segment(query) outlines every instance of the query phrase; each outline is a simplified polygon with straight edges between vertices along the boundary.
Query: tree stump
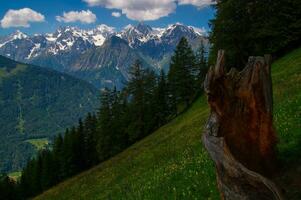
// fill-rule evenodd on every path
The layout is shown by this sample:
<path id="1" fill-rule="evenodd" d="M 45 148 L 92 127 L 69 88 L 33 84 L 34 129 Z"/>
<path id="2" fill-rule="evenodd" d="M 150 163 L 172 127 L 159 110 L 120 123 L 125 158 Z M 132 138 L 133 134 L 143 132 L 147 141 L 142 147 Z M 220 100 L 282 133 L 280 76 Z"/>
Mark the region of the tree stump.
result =
<path id="1" fill-rule="evenodd" d="M 281 193 L 274 183 L 260 174 L 269 175 L 274 170 L 276 157 L 275 153 L 276 139 L 276 135 L 273 126 L 272 110 L 273 106 L 270 56 L 260 57 L 250 57 L 246 67 L 240 72 L 232 68 L 227 74 L 225 71 L 225 54 L 223 50 L 219 50 L 216 66 L 209 69 L 204 84 L 204 88 L 208 97 L 208 101 L 211 111 L 203 136 L 203 142 L 206 148 L 216 165 L 218 186 L 221 192 L 222 199 L 252 199 L 256 200 L 265 199 L 283 199 Z"/>

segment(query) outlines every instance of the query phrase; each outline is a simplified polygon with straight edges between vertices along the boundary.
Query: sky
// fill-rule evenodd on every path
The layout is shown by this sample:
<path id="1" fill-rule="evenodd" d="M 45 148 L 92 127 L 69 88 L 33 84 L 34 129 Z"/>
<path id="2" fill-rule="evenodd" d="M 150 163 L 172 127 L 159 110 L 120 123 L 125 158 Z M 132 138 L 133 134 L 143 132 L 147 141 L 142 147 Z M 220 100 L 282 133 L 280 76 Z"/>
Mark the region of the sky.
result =
<path id="1" fill-rule="evenodd" d="M 153 27 L 165 27 L 170 24 L 176 23 L 180 23 L 206 29 L 209 30 L 208 21 L 214 17 L 214 10 L 211 6 L 215 3 L 211 0 L 0 0 L 0 35 L 6 35 L 18 30 L 28 34 L 47 33 L 54 32 L 59 26 L 75 26 L 86 29 L 93 28 L 100 24 L 105 24 L 117 28 L 118 31 L 129 24 L 135 24 L 142 22 Z"/>

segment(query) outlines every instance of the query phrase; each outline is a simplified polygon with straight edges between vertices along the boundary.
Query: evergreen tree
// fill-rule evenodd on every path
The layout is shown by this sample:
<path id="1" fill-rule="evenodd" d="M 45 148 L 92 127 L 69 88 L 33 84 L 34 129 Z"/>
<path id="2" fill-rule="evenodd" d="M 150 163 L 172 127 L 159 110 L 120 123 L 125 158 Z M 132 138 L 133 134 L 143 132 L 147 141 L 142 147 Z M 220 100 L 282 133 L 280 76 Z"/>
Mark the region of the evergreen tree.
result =
<path id="1" fill-rule="evenodd" d="M 159 127 L 165 124 L 170 113 L 170 110 L 168 104 L 168 92 L 165 74 L 163 70 L 161 70 L 160 75 L 158 79 L 158 82 L 154 95 L 155 104 L 152 107 L 155 112 L 154 114 L 155 118 L 152 120 L 156 122 L 156 127 Z"/>
<path id="2" fill-rule="evenodd" d="M 144 120 L 145 128 L 144 133 L 142 136 L 142 138 L 154 131 L 157 126 L 158 126 L 158 121 L 154 120 L 154 116 L 156 116 L 156 109 L 154 108 L 156 105 L 155 93 L 157 89 L 157 77 L 154 71 L 149 70 L 145 70 L 144 79 L 144 83 L 143 88 L 145 92 L 144 103 Z"/>
<path id="3" fill-rule="evenodd" d="M 75 134 L 73 134 L 73 144 L 74 152 L 73 150 L 75 160 L 76 172 L 81 171 L 84 169 L 86 169 L 87 165 L 85 161 L 85 156 L 86 156 L 84 151 L 85 147 L 84 142 L 85 138 L 84 127 L 83 123 L 81 119 L 79 119 L 78 127 L 77 128 Z"/>
<path id="4" fill-rule="evenodd" d="M 97 149 L 99 156 L 100 161 L 104 161 L 106 159 L 110 156 L 111 138 L 111 110 L 111 106 L 110 99 L 111 101 L 110 94 L 111 96 L 109 89 L 104 89 L 101 94 L 101 105 L 98 114 L 97 135 L 98 133 L 97 145 Z"/>
<path id="5" fill-rule="evenodd" d="M 141 138 L 145 133 L 145 119 L 144 121 L 145 115 L 145 89 L 144 91 L 145 78 L 144 74 L 145 72 L 142 68 L 140 60 L 136 60 L 134 64 L 130 69 L 130 79 L 128 85 L 128 89 L 130 94 L 131 102 L 130 108 L 131 124 L 130 123 L 128 129 L 129 137 L 130 142 L 134 142 Z"/>
<path id="6" fill-rule="evenodd" d="M 41 173 L 40 179 L 41 187 L 42 191 L 47 189 L 55 183 L 55 174 L 54 172 L 56 168 L 55 163 L 53 159 L 53 156 L 49 150 L 42 150 L 44 151 L 40 152 L 41 165 Z"/>
<path id="7" fill-rule="evenodd" d="M 291 50 L 301 45 L 301 25 L 300 21 L 301 15 L 301 5 L 300 1 L 290 0 L 268 0 L 258 1 L 252 0 L 248 1 L 240 0 L 223 0 L 217 1 L 216 8 L 216 17 L 211 22 L 211 27 L 210 40 L 212 47 L 210 54 L 210 64 L 214 64 L 218 49 L 225 49 L 227 62 L 232 67 L 243 68 L 247 62 L 248 56 L 268 54 L 280 55 Z"/>
<path id="8" fill-rule="evenodd" d="M 112 144 L 113 142 L 112 151 L 112 155 L 113 155 L 119 152 L 127 146 L 128 142 L 128 138 L 126 132 L 127 121 L 126 117 L 127 107 L 127 102 L 122 93 L 118 92 L 117 91 L 115 87 L 111 94 L 112 102 L 112 130 L 111 128 L 112 136 Z"/>
<path id="9" fill-rule="evenodd" d="M 20 182 L 22 194 L 27 197 L 31 197 L 41 192 L 42 191 L 40 179 L 41 175 L 40 171 L 41 173 L 42 166 L 41 164 L 40 153 L 37 158 L 30 160 L 26 167 L 22 172 L 21 180 Z"/>
<path id="10" fill-rule="evenodd" d="M 54 171 L 54 184 L 60 182 L 58 181 L 63 180 L 64 176 L 63 166 L 63 161 L 64 163 L 63 156 L 63 138 L 60 133 L 55 139 L 53 145 L 53 161 L 55 166 Z"/>
<path id="11" fill-rule="evenodd" d="M 83 144 L 84 146 L 83 150 L 85 157 L 85 159 L 86 167 L 90 167 L 98 163 L 98 156 L 96 147 L 97 143 L 97 139 L 96 130 L 97 119 L 95 115 L 93 115 L 90 113 L 88 113 L 88 115 L 85 120 L 84 125 L 84 134 L 85 132 Z"/>
<path id="12" fill-rule="evenodd" d="M 205 49 L 204 43 L 202 42 L 200 47 L 199 48 L 196 53 L 196 72 L 197 76 L 196 87 L 197 92 L 200 93 L 203 89 L 203 84 L 206 74 L 208 70 L 207 59 L 207 53 Z"/>
<path id="13" fill-rule="evenodd" d="M 0 174 L 0 199 L 3 200 L 15 200 L 20 199 L 18 192 L 16 188 L 16 183 L 12 180 L 5 174 Z"/>
<path id="14" fill-rule="evenodd" d="M 76 161 L 75 163 L 76 157 L 76 152 L 75 148 L 76 148 L 75 144 L 76 144 L 75 140 L 74 140 L 76 132 L 76 128 L 74 127 L 73 126 L 69 132 L 68 128 L 65 133 L 63 144 L 63 156 L 62 154 L 63 159 L 62 166 L 62 170 L 60 170 L 64 173 L 63 175 L 64 179 L 73 175 L 77 170 Z"/>
<path id="15" fill-rule="evenodd" d="M 193 98 L 195 91 L 194 85 L 195 81 L 195 57 L 193 52 L 186 38 L 183 37 L 180 41 L 176 48 L 175 52 L 171 59 L 170 70 L 168 74 L 168 82 L 170 89 L 170 93 L 175 102 L 174 103 L 176 106 L 184 102 L 187 108 L 189 104 Z"/>

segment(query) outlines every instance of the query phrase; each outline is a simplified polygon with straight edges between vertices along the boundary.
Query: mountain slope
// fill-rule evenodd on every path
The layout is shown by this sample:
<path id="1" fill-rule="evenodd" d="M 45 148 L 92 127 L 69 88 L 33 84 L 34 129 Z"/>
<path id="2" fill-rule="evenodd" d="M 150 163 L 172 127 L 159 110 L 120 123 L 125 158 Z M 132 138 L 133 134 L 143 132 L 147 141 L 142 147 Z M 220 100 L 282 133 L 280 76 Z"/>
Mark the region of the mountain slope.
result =
<path id="1" fill-rule="evenodd" d="M 88 81 L 94 85 L 99 88 L 103 87 L 107 87 L 111 88 L 115 86 L 119 89 L 123 87 L 124 83 L 128 80 L 128 74 L 129 68 L 133 63 L 136 59 L 143 61 L 143 58 L 133 49 L 129 47 L 127 41 L 124 40 L 116 36 L 113 36 L 104 42 L 103 46 L 98 48 L 92 49 L 83 54 L 77 59 L 75 61 L 73 65 L 73 69 L 69 73 L 77 77 Z M 144 66 L 147 67 L 147 63 L 144 62 Z"/>
<path id="2" fill-rule="evenodd" d="M 190 110 L 171 122 L 140 142 L 137 143 L 122 153 L 98 166 L 93 169 L 63 183 L 45 193 L 36 199 L 111 199 L 175 199 L 175 197 L 181 199 L 185 198 L 192 199 L 198 197 L 202 199 L 217 198 L 218 194 L 216 189 L 213 163 L 208 158 L 207 154 L 202 146 L 200 142 L 201 138 L 202 127 L 206 120 L 209 111 L 204 98 L 193 105 Z"/>
<path id="3" fill-rule="evenodd" d="M 185 113 L 140 142 L 137 143 L 122 153 L 92 169 L 66 181 L 40 195 L 35 199 L 150 199 L 219 199 L 219 194 L 216 185 L 214 167 L 207 154 L 201 144 L 200 140 L 203 127 L 208 115 L 209 111 L 204 97 L 202 97 Z M 277 182 L 285 188 L 288 199 L 300 199 L 300 177 L 299 173 L 301 161 L 300 157 L 301 137 L 301 109 L 300 105 L 301 97 L 301 84 L 299 84 L 301 79 L 301 48 L 274 62 L 272 67 L 272 71 L 275 105 L 274 113 L 275 117 L 275 124 L 279 137 L 279 151 L 280 157 L 290 168 L 285 167 L 284 172 Z"/>
<path id="4" fill-rule="evenodd" d="M 0 144 L 0 171 L 8 171 L 21 169 L 29 158 L 36 152 L 36 148 L 30 143 L 30 139 L 51 139 L 53 136 L 63 132 L 65 128 L 75 124 L 79 118 L 84 116 L 89 112 L 94 111 L 98 103 L 98 91 L 91 85 L 83 81 L 74 78 L 68 75 L 51 70 L 16 62 L 7 58 L 0 56 Z"/>

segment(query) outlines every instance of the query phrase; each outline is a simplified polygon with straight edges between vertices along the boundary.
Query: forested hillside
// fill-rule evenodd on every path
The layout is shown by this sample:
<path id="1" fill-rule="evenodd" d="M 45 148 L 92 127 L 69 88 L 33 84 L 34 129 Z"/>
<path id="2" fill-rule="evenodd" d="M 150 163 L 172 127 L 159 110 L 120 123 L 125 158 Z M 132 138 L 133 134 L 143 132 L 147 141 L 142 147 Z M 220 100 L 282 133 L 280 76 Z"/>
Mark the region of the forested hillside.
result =
<path id="1" fill-rule="evenodd" d="M 79 121 L 78 125 L 68 128 L 65 132 L 63 136 L 60 135 L 55 138 L 52 146 L 48 149 L 41 150 L 37 156 L 31 159 L 23 170 L 20 180 L 16 183 L 7 181 L 7 184 L 10 185 L 14 195 L 10 198 L 19 199 L 32 197 L 65 180 L 68 178 L 92 167 L 99 163 L 109 159 L 136 142 L 144 138 L 189 108 L 191 104 L 201 92 L 201 88 L 197 87 L 203 81 L 207 69 L 206 54 L 204 46 L 199 49 L 195 55 L 186 38 L 182 38 L 177 46 L 171 62 L 170 71 L 166 76 L 163 69 L 159 76 L 144 66 L 140 60 L 136 60 L 129 70 L 130 79 L 125 88 L 121 91 L 114 89 L 105 89 L 101 91 L 100 106 L 98 110 L 88 114 L 87 117 Z M 4 189 L 4 193 L 8 195 Z"/>
<path id="2" fill-rule="evenodd" d="M 43 140 L 46 145 L 54 136 L 62 132 L 66 128 L 76 123 L 80 117 L 84 117 L 89 112 L 94 110 L 98 104 L 98 92 L 94 87 L 87 83 L 67 75 L 50 70 L 16 62 L 1 56 L 0 61 L 0 137 L 0 172 L 8 172 L 14 170 L 21 170 L 26 163 L 37 151 L 37 144 Z"/>
<path id="3" fill-rule="evenodd" d="M 204 96 L 195 102 L 187 111 L 143 140 L 135 144 L 120 154 L 92 169 L 66 181 L 51 189 L 36 198 L 37 199 L 119 199 L 123 198 L 132 199 L 220 199 L 219 194 L 217 190 L 214 167 L 201 143 L 201 134 L 208 115 L 209 110 Z M 300 84 L 297 84 L 301 76 L 301 49 L 297 49 L 284 57 L 276 61 L 272 66 L 272 74 L 275 100 L 274 121 L 279 138 L 279 157 L 283 166 L 277 181 L 283 188 L 288 199 L 300 199 L 299 168 L 301 162 L 300 158 L 301 124 L 301 110 L 300 106 L 301 94 Z"/>
<path id="4" fill-rule="evenodd" d="M 289 199 L 301 199 L 300 185 L 301 147 L 301 83 L 301 2 L 292 0 L 245 1 L 241 0 L 220 0 L 208 3 L 215 8 L 214 17 L 210 22 L 209 45 L 201 32 L 193 27 L 176 24 L 163 29 L 140 25 L 134 27 L 128 26 L 118 34 L 113 34 L 109 27 L 103 27 L 109 34 L 105 37 L 96 30 L 88 32 L 68 27 L 53 34 L 46 34 L 43 40 L 47 43 L 46 58 L 33 54 L 50 64 L 49 55 L 53 55 L 54 61 L 70 64 L 56 68 L 87 80 L 101 88 L 99 105 L 95 107 L 97 91 L 89 84 L 66 75 L 32 66 L 19 63 L 0 57 L 0 92 L 0 113 L 4 123 L 0 123 L 0 135 L 8 154 L 0 149 L 0 156 L 10 162 L 19 164 L 14 168 L 19 168 L 30 158 L 22 171 L 20 179 L 16 180 L 0 173 L 0 198 L 19 200 L 31 198 L 44 199 L 220 199 L 223 192 L 236 200 L 240 184 L 248 189 L 241 189 L 243 195 L 251 198 L 253 194 L 266 198 L 254 185 L 253 163 L 260 167 L 265 160 L 270 166 L 271 179 L 280 189 L 278 194 L 283 193 Z M 239 156 L 248 158 L 246 163 L 241 162 L 252 178 L 248 179 L 233 172 L 232 164 L 218 165 L 219 179 L 225 179 L 225 191 L 218 190 L 214 165 L 201 142 L 203 130 L 210 113 L 211 117 L 206 128 L 215 136 L 225 142 L 216 160 L 227 160 L 227 155 L 236 151 L 230 159 L 240 161 Z M 34 40 L 19 33 L 21 39 L 3 44 L 5 52 L 18 43 Z M 174 6 L 193 4 L 189 1 L 173 1 Z M 34 147 L 41 149 L 36 157 L 31 157 Z M 53 143 L 46 148 L 41 147 L 48 145 L 49 135 L 53 136 Z M 231 81 L 225 78 L 225 73 L 231 69 Z M 239 76 L 245 72 L 234 72 L 245 68 L 249 76 Z M 231 142 L 240 148 L 226 149 Z M 260 88 L 266 88 L 268 95 L 262 94 Z M 246 136 L 241 133 L 243 129 L 250 129 Z M 148 12 L 148 5 L 138 5 Z M 245 179 L 234 182 L 227 177 L 228 171 L 230 179 Z M 122 9 L 121 17 L 129 16 Z M 203 92 L 204 84 L 208 98 Z M 264 176 L 270 175 L 257 170 Z M 26 156 L 20 158 L 20 151 Z M 36 43 L 36 48 L 44 47 Z M 271 87 L 270 71 L 273 83 Z M 262 154 L 266 156 L 256 160 Z M 139 1 L 128 1 L 134 4 Z M 225 63 L 228 69 L 222 68 Z"/>

